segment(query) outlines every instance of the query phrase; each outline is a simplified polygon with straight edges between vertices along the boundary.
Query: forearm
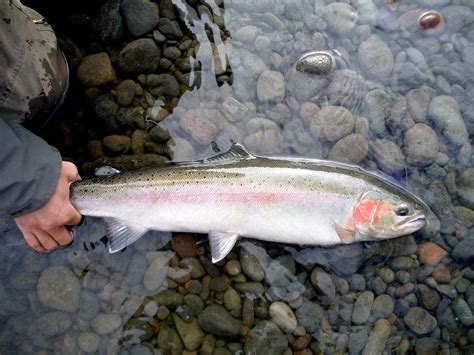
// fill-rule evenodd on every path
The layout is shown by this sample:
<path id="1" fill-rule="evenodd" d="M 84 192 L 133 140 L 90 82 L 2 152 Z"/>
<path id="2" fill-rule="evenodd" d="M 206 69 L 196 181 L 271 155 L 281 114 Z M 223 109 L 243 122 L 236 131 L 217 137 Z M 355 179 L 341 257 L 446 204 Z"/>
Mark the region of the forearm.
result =
<path id="1" fill-rule="evenodd" d="M 61 157 L 58 151 L 40 138 L 17 124 L 0 119 L 0 215 L 10 215 L 15 217 L 23 215 L 39 209 L 44 206 L 53 194 L 57 186 L 61 169 Z"/>

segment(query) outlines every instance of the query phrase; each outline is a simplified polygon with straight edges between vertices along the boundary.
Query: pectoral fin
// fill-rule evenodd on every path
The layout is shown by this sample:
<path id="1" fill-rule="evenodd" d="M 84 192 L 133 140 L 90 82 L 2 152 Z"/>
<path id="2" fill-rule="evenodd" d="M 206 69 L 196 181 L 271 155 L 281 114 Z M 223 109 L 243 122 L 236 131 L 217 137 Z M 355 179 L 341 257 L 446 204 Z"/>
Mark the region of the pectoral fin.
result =
<path id="1" fill-rule="evenodd" d="M 144 228 L 137 226 L 130 226 L 125 224 L 121 221 L 117 219 L 111 218 L 104 218 L 107 225 L 107 235 L 110 241 L 109 250 L 110 253 L 114 253 L 119 251 L 123 249 L 133 243 L 145 234 L 148 230 Z"/>
<path id="2" fill-rule="evenodd" d="M 350 244 L 354 242 L 355 238 L 355 231 L 352 230 L 344 227 L 339 224 L 338 223 L 333 221 L 333 227 L 340 239 L 344 244 Z"/>
<path id="3" fill-rule="evenodd" d="M 212 258 L 212 262 L 215 263 L 223 259 L 232 249 L 236 242 L 238 238 L 238 234 L 234 233 L 225 232 L 217 231 L 209 231 L 209 240 Z"/>

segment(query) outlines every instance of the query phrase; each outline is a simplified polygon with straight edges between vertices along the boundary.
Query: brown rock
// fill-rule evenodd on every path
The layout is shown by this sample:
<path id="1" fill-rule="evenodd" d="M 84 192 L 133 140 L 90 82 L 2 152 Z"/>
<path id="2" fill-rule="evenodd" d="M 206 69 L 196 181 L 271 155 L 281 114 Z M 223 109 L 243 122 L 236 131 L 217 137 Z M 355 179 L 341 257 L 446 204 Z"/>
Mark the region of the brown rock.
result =
<path id="1" fill-rule="evenodd" d="M 111 82 L 115 80 L 116 76 L 110 59 L 107 53 L 103 52 L 99 53 L 90 55 L 84 57 L 80 64 L 78 68 L 77 73 L 78 78 L 83 85 L 88 86 L 101 86 Z"/>
<path id="2" fill-rule="evenodd" d="M 338 161 L 357 164 L 364 160 L 368 153 L 368 141 L 361 135 L 356 133 L 354 134 L 350 134 L 344 137 L 337 142 L 331 149 L 329 153 L 329 159 Z"/>
<path id="3" fill-rule="evenodd" d="M 310 127 L 311 134 L 315 137 L 323 141 L 327 141 L 331 142 L 336 141 L 352 132 L 354 125 L 354 120 L 351 112 L 344 108 L 339 106 L 328 106 L 321 109 L 316 116 L 312 119 Z"/>
<path id="4" fill-rule="evenodd" d="M 180 127 L 194 138 L 194 140 L 200 144 L 209 144 L 215 138 L 221 127 L 221 123 L 224 119 L 221 113 L 216 110 L 203 110 L 195 109 L 193 110 L 189 110 L 185 113 L 184 113 L 179 122 Z"/>
<path id="5" fill-rule="evenodd" d="M 198 245 L 197 245 L 193 236 L 188 234 L 177 234 L 172 237 L 171 243 L 171 247 L 180 257 L 184 258 L 189 257 L 193 257 L 197 255 L 197 251 Z"/>
<path id="6" fill-rule="evenodd" d="M 319 112 L 320 108 L 315 104 L 311 102 L 304 102 L 300 107 L 299 114 L 300 118 L 304 123 L 308 125 L 311 121 L 314 116 Z"/>
<path id="7" fill-rule="evenodd" d="M 399 287 L 395 290 L 395 297 L 401 298 L 413 292 L 415 288 L 415 286 L 413 283 L 409 282 Z"/>
<path id="8" fill-rule="evenodd" d="M 418 253 L 421 264 L 433 265 L 437 265 L 447 254 L 445 250 L 438 245 L 432 242 L 426 242 L 418 245 Z"/>
<path id="9" fill-rule="evenodd" d="M 451 274 L 449 268 L 445 265 L 441 263 L 435 267 L 435 268 L 432 274 L 430 275 L 439 283 L 449 283 L 451 280 Z"/>

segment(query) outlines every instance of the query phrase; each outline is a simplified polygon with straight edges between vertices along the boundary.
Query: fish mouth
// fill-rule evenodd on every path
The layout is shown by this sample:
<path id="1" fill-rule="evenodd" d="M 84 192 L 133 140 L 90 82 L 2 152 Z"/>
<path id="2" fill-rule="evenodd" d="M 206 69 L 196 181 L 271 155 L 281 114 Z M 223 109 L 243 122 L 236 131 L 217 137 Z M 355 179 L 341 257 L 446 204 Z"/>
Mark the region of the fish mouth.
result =
<path id="1" fill-rule="evenodd" d="M 423 214 L 422 216 L 418 216 L 407 222 L 410 224 L 417 225 L 422 225 L 426 224 L 426 218 Z"/>

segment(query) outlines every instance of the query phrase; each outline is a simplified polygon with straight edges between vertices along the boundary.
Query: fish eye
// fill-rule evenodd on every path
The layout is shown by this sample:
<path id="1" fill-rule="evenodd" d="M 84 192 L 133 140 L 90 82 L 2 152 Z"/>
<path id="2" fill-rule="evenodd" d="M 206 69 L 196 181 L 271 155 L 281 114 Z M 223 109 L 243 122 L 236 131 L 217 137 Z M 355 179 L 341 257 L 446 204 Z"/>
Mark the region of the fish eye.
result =
<path id="1" fill-rule="evenodd" d="M 405 216 L 409 214 L 410 210 L 409 206 L 405 204 L 398 204 L 395 209 L 395 213 L 399 216 Z"/>

